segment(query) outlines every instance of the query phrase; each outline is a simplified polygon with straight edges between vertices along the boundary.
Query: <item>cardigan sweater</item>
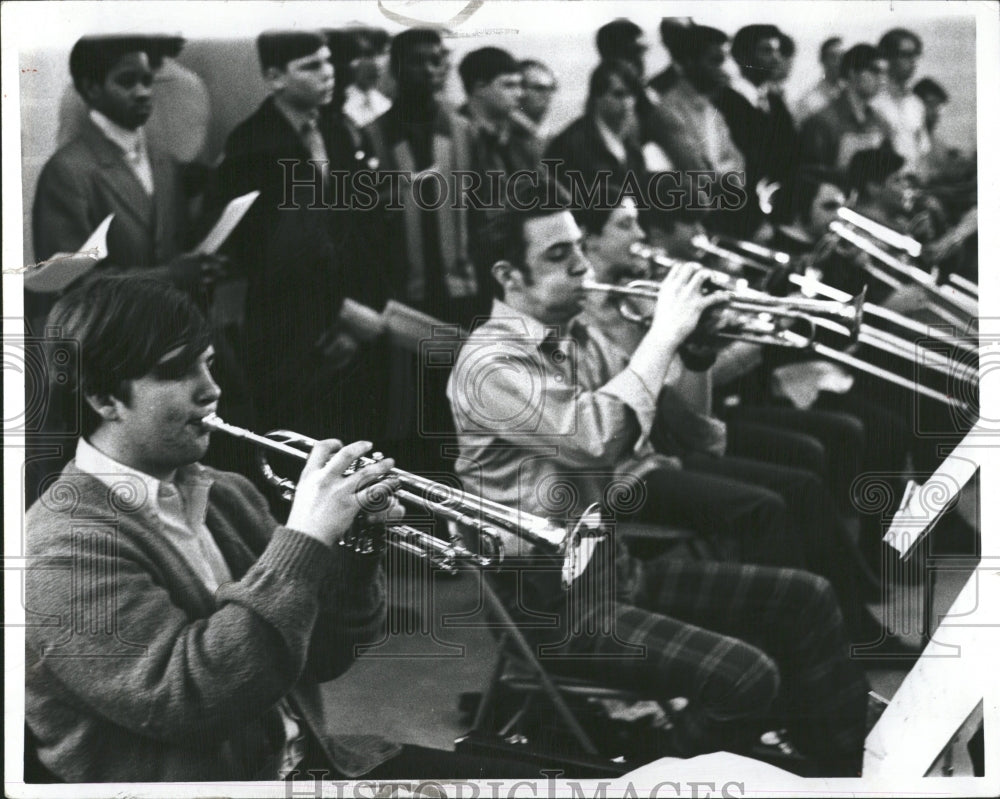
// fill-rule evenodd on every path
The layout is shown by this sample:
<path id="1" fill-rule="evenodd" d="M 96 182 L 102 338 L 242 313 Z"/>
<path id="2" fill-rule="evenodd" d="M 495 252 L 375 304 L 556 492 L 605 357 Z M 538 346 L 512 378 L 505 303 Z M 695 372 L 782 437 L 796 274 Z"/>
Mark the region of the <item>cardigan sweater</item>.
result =
<path id="1" fill-rule="evenodd" d="M 356 645 L 374 640 L 385 621 L 385 579 L 378 560 L 347 552 L 277 524 L 253 483 L 238 475 L 205 468 L 212 481 L 205 520 L 235 578 L 212 594 L 173 545 L 161 534 L 141 481 L 123 476 L 111 488 L 70 462 L 27 513 L 26 632 L 26 721 L 38 743 L 38 758 L 54 775 L 68 782 L 201 781 L 275 779 L 284 738 L 276 703 L 284 696 L 299 716 L 312 749 L 329 762 L 304 766 L 329 767 L 348 777 L 361 775 L 400 750 L 373 736 L 357 745 L 327 737 L 318 684 L 342 674 L 354 660 Z"/>

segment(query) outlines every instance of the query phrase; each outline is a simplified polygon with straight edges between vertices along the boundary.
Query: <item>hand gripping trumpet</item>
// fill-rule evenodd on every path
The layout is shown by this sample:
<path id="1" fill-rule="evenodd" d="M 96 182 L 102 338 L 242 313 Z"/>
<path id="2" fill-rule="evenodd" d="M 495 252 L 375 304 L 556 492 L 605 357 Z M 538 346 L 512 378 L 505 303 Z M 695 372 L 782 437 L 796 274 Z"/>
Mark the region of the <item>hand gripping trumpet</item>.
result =
<path id="1" fill-rule="evenodd" d="M 559 527 L 547 519 L 511 509 L 505 506 L 394 467 L 388 474 L 399 481 L 400 487 L 394 495 L 405 506 L 417 507 L 475 532 L 485 554 L 475 554 L 456 540 L 446 541 L 405 524 L 391 523 L 387 525 L 387 544 L 427 560 L 437 567 L 453 573 L 458 567 L 484 568 L 498 567 L 502 562 L 505 548 L 504 540 L 516 539 L 537 547 L 540 551 L 562 558 L 562 584 L 567 588 L 586 569 L 594 550 L 594 542 L 607 536 L 599 506 L 591 505 L 572 528 Z M 261 435 L 225 422 L 215 414 L 210 414 L 201 421 L 206 428 L 249 441 L 258 446 L 258 464 L 265 479 L 280 490 L 284 500 L 292 500 L 296 486 L 293 480 L 275 473 L 267 458 L 267 449 L 304 461 L 317 440 L 291 431 L 277 430 Z M 356 460 L 348 469 L 350 473 L 376 462 L 382 457 L 379 452 Z"/>
<path id="2" fill-rule="evenodd" d="M 706 293 L 717 291 L 731 291 L 730 298 L 706 310 L 699 325 L 699 331 L 706 327 L 710 337 L 738 340 L 761 344 L 797 348 L 807 348 L 813 343 L 819 326 L 848 336 L 852 342 L 857 340 L 863 319 L 864 292 L 847 302 L 777 297 L 748 287 L 746 281 L 716 270 L 707 270 L 710 274 L 705 286 Z M 585 290 L 605 294 L 619 301 L 618 310 L 624 319 L 641 324 L 649 324 L 652 317 L 651 310 L 640 309 L 637 304 L 654 307 L 660 288 L 660 282 L 648 280 L 635 280 L 623 285 L 588 282 L 584 285 Z M 631 248 L 632 254 L 649 260 L 663 272 L 681 263 L 656 248 L 638 244 Z M 796 331 L 794 336 L 785 334 Z M 798 331 L 791 330 L 798 325 Z"/>

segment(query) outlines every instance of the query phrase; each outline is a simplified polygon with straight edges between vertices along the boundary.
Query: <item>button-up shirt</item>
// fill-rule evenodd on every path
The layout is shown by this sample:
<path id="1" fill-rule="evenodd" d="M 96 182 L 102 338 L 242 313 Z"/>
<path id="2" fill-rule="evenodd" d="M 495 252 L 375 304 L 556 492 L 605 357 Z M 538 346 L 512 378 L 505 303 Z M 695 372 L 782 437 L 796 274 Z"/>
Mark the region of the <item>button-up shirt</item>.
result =
<path id="1" fill-rule="evenodd" d="M 164 536 L 177 550 L 210 591 L 215 592 L 221 584 L 232 581 L 232 574 L 206 523 L 209 492 L 212 482 L 198 463 L 177 470 L 174 481 L 162 481 L 117 461 L 90 444 L 84 437 L 77 444 L 75 461 L 78 468 L 105 483 L 112 492 L 120 492 L 127 504 L 135 505 L 144 497 L 141 507 L 157 521 Z M 283 779 L 304 757 L 305 741 L 298 719 L 288 702 L 282 698 L 278 704 L 286 740 L 278 776 Z"/>
<path id="2" fill-rule="evenodd" d="M 930 150 L 930 144 L 924 124 L 924 107 L 922 101 L 910 90 L 892 84 L 873 101 L 872 105 L 888 122 L 892 129 L 893 148 L 906 160 L 908 168 L 914 169 Z"/>
<path id="3" fill-rule="evenodd" d="M 347 87 L 342 111 L 359 127 L 365 127 L 388 110 L 391 106 L 391 101 L 376 88 L 365 91 L 353 84 Z"/>
<path id="4" fill-rule="evenodd" d="M 152 195 L 154 190 L 154 180 L 144 131 L 141 127 L 134 130 L 123 128 L 98 111 L 92 109 L 89 114 L 91 120 L 98 128 L 106 138 L 123 151 L 125 162 L 133 172 L 148 195 Z"/>
<path id="5" fill-rule="evenodd" d="M 565 519 L 594 502 L 616 504 L 612 495 L 617 491 L 642 491 L 635 483 L 649 470 L 669 461 L 655 454 L 649 441 L 660 386 L 647 386 L 639 375 L 628 367 L 628 357 L 598 331 L 571 322 L 566 330 L 551 328 L 496 299 L 490 318 L 463 344 L 446 390 L 456 425 L 460 451 L 455 469 L 468 491 L 535 515 Z M 517 540 L 504 541 L 516 553 Z"/>

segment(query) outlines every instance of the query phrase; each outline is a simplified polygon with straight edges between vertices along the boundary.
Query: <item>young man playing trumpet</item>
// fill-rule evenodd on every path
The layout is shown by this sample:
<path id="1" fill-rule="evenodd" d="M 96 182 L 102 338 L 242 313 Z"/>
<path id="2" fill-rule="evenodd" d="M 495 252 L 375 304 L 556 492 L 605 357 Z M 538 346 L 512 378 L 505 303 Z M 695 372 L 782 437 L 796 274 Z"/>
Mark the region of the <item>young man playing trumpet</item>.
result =
<path id="1" fill-rule="evenodd" d="M 865 679 L 849 657 L 844 626 L 834 593 L 826 579 L 799 570 L 665 559 L 639 562 L 618 545 L 614 565 L 567 594 L 559 591 L 557 578 L 539 566 L 538 553 L 510 541 L 510 550 L 533 560 L 528 571 L 501 573 L 501 592 L 516 618 L 535 620 L 524 628 L 548 668 L 648 692 L 662 701 L 680 695 L 690 700 L 673 731 L 675 753 L 689 755 L 721 748 L 744 750 L 773 712 L 786 722 L 796 744 L 832 775 L 857 775 L 864 741 Z M 674 356 L 713 299 L 700 293 L 705 276 L 686 266 L 673 270 L 662 284 L 650 330 L 628 359 L 598 331 L 575 323 L 593 272 L 580 247 L 584 237 L 567 206 L 543 205 L 550 189 L 543 185 L 498 216 L 489 231 L 498 259 L 492 268 L 504 299 L 495 301 L 491 317 L 463 344 L 449 382 L 449 396 L 459 435 L 457 470 L 467 490 L 536 514 L 572 516 L 593 500 L 632 511 L 656 490 L 642 482 L 653 459 L 648 440 L 656 412 L 656 399 Z M 539 627 L 539 612 L 554 620 Z"/>
<path id="2" fill-rule="evenodd" d="M 324 714 L 319 685 L 350 668 L 358 645 L 375 639 L 384 624 L 385 585 L 378 545 L 384 521 L 399 514 L 390 458 L 346 476 L 344 472 L 372 444 L 322 440 L 310 451 L 285 525 L 272 519 L 264 498 L 245 477 L 200 466 L 211 436 L 203 420 L 215 411 L 221 393 L 212 376 L 213 354 L 207 323 L 182 292 L 152 279 L 103 277 L 69 292 L 54 308 L 48 322 L 76 344 L 76 359 L 59 373 L 75 375 L 66 386 L 81 402 L 84 422 L 75 457 L 27 512 L 26 607 L 30 621 L 26 628 L 26 763 L 34 755 L 49 780 L 69 782 L 194 782 L 301 778 L 533 776 L 530 768 L 386 742 L 375 736 L 333 737 Z"/>

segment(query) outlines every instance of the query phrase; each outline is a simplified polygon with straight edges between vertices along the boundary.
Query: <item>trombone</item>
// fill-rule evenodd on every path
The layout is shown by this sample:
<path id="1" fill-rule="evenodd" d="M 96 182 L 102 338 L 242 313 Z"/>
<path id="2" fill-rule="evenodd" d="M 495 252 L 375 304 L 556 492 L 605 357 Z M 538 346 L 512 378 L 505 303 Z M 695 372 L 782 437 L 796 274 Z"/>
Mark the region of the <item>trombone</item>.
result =
<path id="1" fill-rule="evenodd" d="M 401 503 L 421 509 L 455 524 L 470 529 L 478 536 L 484 555 L 474 553 L 455 540 L 446 541 L 405 524 L 389 523 L 386 529 L 387 544 L 426 560 L 436 567 L 454 573 L 459 567 L 494 568 L 502 563 L 506 546 L 513 542 L 525 542 L 562 559 L 562 584 L 567 589 L 586 568 L 595 550 L 594 540 L 606 538 L 604 519 L 597 504 L 590 505 L 572 528 L 559 527 L 550 520 L 515 510 L 486 499 L 393 467 L 389 474 L 399 481 L 400 487 L 394 494 Z M 225 422 L 215 414 L 210 414 L 201 421 L 206 428 L 252 442 L 258 447 L 257 460 L 261 471 L 268 483 L 278 488 L 286 501 L 293 499 L 296 485 L 292 480 L 276 473 L 267 459 L 267 450 L 305 461 L 316 440 L 292 431 L 278 430 L 262 435 Z M 380 452 L 357 459 L 348 469 L 349 473 L 373 464 L 382 458 Z"/>
<path id="2" fill-rule="evenodd" d="M 959 285 L 942 287 L 938 285 L 934 275 L 905 262 L 888 252 L 883 247 L 894 248 L 913 258 L 918 257 L 922 251 L 922 245 L 914 239 L 899 233 L 848 208 L 841 208 L 837 211 L 840 219 L 830 222 L 830 230 L 841 239 L 871 256 L 889 271 L 873 266 L 868 267 L 868 271 L 879 280 L 896 289 L 904 285 L 900 278 L 912 283 L 922 290 L 929 298 L 928 308 L 946 322 L 960 328 L 966 328 L 970 317 L 978 317 L 978 301 L 967 288 Z"/>

